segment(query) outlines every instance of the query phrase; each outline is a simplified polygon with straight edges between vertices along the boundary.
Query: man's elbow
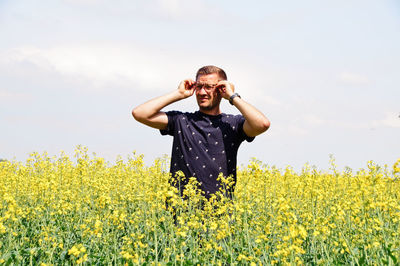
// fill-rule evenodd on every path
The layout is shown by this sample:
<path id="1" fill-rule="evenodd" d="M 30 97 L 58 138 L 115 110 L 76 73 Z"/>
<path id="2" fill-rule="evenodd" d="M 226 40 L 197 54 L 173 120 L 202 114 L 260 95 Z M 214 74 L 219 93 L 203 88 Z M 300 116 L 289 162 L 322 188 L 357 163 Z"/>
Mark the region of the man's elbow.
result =
<path id="1" fill-rule="evenodd" d="M 256 135 L 262 134 L 263 133 L 269 129 L 270 125 L 270 121 L 269 120 L 265 120 L 261 122 L 260 122 L 258 126 Z"/>
<path id="2" fill-rule="evenodd" d="M 267 131 L 269 128 L 271 123 L 270 122 L 267 118 L 263 123 L 263 132 Z"/>
<path id="3" fill-rule="evenodd" d="M 259 135 L 267 131 L 270 126 L 270 121 L 268 120 L 262 120 L 264 121 L 259 121 L 258 123 L 254 125 L 250 128 L 249 127 L 247 132 L 246 130 L 246 134 L 251 137 L 254 137 Z"/>
<path id="4" fill-rule="evenodd" d="M 142 113 L 136 108 L 134 108 L 131 113 L 132 113 L 133 118 L 138 121 L 141 122 L 143 121 L 144 117 Z"/>

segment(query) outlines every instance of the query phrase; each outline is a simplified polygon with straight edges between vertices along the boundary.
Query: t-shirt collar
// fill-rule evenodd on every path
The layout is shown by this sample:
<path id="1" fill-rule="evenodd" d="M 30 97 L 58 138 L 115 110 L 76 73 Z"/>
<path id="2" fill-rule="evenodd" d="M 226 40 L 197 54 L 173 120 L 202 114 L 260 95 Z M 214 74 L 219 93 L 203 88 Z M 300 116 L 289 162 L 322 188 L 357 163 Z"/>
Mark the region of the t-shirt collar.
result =
<path id="1" fill-rule="evenodd" d="M 197 114 L 202 116 L 207 117 L 211 119 L 214 119 L 222 117 L 223 113 L 221 113 L 217 115 L 211 115 L 204 113 L 200 111 L 196 111 Z"/>

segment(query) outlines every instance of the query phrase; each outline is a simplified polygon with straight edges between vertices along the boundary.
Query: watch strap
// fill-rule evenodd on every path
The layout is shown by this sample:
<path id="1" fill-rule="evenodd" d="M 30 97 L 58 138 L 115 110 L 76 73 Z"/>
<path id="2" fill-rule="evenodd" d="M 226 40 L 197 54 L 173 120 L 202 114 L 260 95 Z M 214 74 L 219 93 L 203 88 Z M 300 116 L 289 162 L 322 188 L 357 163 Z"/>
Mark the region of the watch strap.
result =
<path id="1" fill-rule="evenodd" d="M 241 97 L 238 93 L 233 93 L 235 94 L 232 94 L 229 100 L 229 102 L 232 106 L 233 104 L 233 99 L 236 97 L 242 98 Z"/>

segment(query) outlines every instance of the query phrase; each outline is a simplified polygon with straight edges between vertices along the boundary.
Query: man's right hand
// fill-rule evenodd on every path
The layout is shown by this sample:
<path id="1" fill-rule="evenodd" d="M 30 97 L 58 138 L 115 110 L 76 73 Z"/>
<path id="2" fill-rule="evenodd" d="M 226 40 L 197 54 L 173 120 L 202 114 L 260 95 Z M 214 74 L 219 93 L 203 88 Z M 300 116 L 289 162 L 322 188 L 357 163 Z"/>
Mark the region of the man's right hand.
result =
<path id="1" fill-rule="evenodd" d="M 195 90 L 195 81 L 194 81 L 191 79 L 185 79 L 179 84 L 178 91 L 182 98 L 182 99 L 187 98 L 193 95 Z"/>

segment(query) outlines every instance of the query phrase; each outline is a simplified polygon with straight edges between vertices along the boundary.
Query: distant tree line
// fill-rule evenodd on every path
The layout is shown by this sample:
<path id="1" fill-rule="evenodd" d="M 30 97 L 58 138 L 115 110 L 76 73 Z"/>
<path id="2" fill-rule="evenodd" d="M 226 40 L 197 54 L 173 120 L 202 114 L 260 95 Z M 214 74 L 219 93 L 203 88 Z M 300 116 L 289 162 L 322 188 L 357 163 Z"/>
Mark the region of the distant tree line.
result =
<path id="1" fill-rule="evenodd" d="M 0 158 L 0 162 L 6 161 L 8 160 L 4 159 Z"/>

